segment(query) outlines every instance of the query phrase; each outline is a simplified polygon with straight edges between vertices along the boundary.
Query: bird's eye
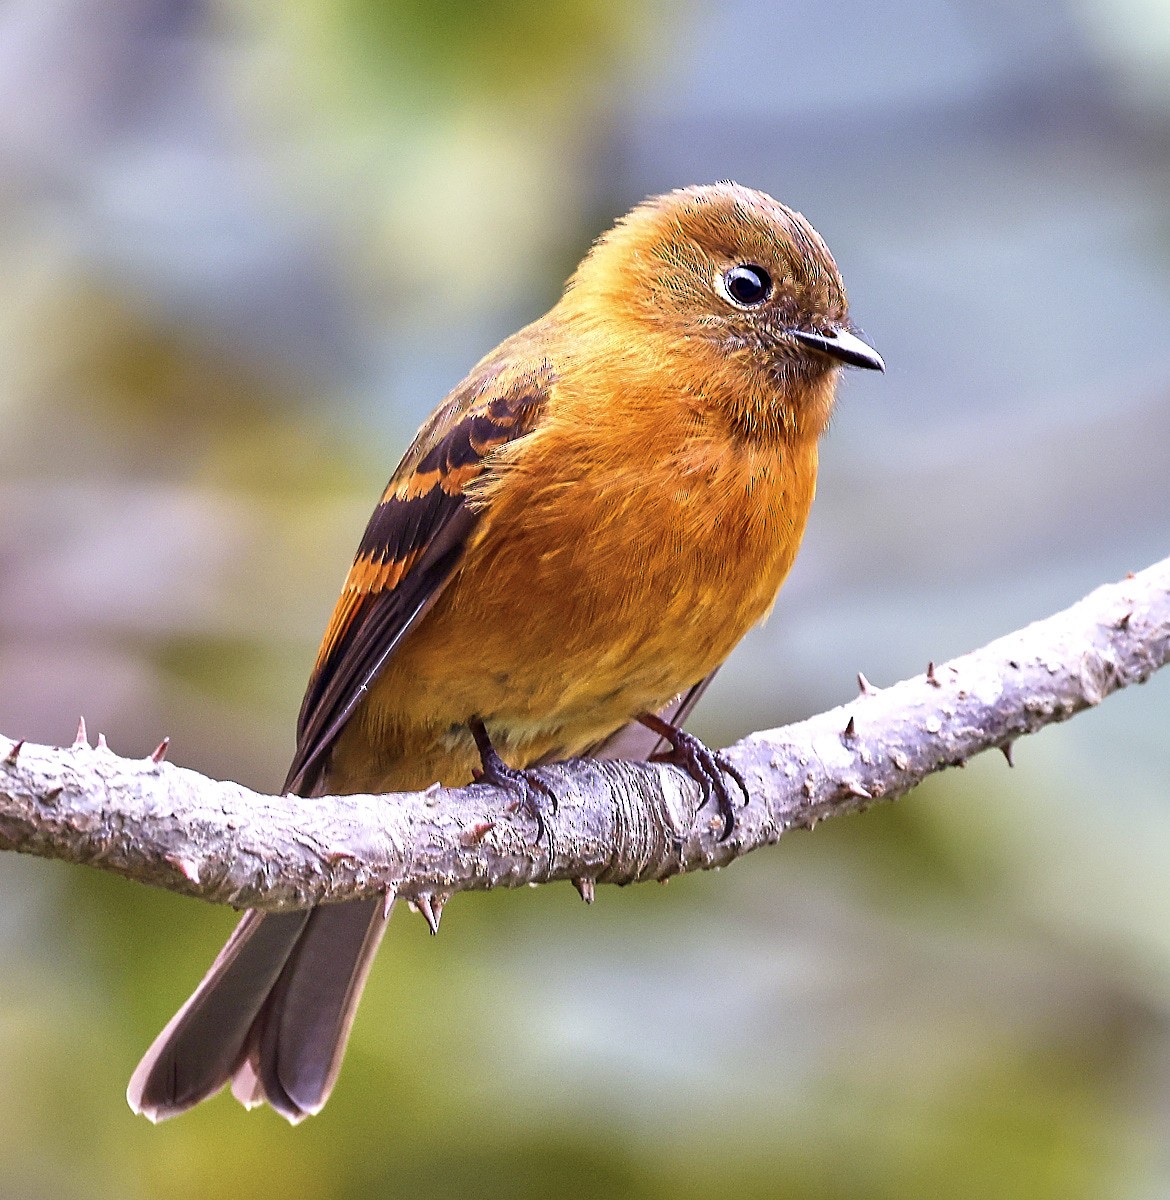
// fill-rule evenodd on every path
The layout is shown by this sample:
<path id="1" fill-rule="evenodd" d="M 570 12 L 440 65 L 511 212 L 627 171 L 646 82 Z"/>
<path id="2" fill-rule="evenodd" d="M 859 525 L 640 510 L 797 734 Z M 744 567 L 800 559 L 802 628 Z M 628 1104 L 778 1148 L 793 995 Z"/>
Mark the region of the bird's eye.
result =
<path id="1" fill-rule="evenodd" d="M 771 278 L 765 269 L 755 264 L 741 264 L 727 270 L 722 277 L 722 284 L 728 298 L 736 304 L 745 307 L 754 307 L 764 302 L 770 295 L 772 288 Z"/>

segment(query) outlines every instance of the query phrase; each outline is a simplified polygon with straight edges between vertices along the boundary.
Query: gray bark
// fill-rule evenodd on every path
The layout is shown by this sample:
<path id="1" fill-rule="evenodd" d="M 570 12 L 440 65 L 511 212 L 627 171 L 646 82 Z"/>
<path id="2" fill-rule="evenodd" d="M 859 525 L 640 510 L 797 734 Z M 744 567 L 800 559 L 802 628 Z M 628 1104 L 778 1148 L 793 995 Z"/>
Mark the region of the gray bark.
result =
<path id="1" fill-rule="evenodd" d="M 785 831 L 901 796 L 930 774 L 994 747 L 1009 753 L 1013 741 L 1099 703 L 1115 690 L 1144 681 L 1170 659 L 1170 558 L 1120 582 L 1100 588 L 1065 611 L 889 688 L 875 690 L 860 677 L 861 693 L 853 702 L 794 725 L 751 735 L 722 752 L 749 783 L 750 801 L 738 813 L 733 836 L 719 843 L 719 815 L 699 806 L 699 787 L 672 766 L 580 760 L 539 769 L 560 800 L 556 814 L 546 814 L 548 836 L 537 842 L 535 822 L 506 791 L 484 784 L 392 796 L 272 797 L 152 759 L 127 760 L 80 737 L 71 748 L 55 748 L 0 741 L 0 848 L 97 866 L 139 881 L 237 908 L 287 909 L 371 895 L 400 895 L 417 903 L 433 926 L 452 892 L 572 879 L 589 899 L 595 882 L 624 884 L 718 866 L 778 839 Z"/>

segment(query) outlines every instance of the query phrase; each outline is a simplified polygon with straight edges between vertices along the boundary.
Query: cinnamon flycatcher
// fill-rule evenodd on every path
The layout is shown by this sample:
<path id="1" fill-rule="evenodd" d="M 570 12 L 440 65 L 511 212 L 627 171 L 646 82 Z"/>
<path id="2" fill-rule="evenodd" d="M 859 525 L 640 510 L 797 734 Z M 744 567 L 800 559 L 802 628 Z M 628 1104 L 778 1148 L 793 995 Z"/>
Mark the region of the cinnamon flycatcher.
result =
<path id="1" fill-rule="evenodd" d="M 516 788 L 542 829 L 543 786 L 524 770 L 536 763 L 582 755 L 647 756 L 661 747 L 698 779 L 733 828 L 733 790 L 725 763 L 679 726 L 703 686 L 748 629 L 767 614 L 798 550 L 815 488 L 819 437 L 827 426 L 842 365 L 883 370 L 882 358 L 851 327 L 842 280 L 827 247 L 803 217 L 757 190 L 723 183 L 672 192 L 641 203 L 595 243 L 552 310 L 484 357 L 423 424 L 372 515 L 325 635 L 300 712 L 297 747 L 284 790 L 302 794 L 387 793 L 487 779 Z M 231 1082 L 245 1105 L 266 1101 L 293 1122 L 320 1110 L 334 1085 L 363 983 L 389 916 L 376 898 L 288 913 L 248 912 L 194 994 L 157 1038 L 130 1080 L 129 1103 L 154 1121 L 182 1112 Z"/>

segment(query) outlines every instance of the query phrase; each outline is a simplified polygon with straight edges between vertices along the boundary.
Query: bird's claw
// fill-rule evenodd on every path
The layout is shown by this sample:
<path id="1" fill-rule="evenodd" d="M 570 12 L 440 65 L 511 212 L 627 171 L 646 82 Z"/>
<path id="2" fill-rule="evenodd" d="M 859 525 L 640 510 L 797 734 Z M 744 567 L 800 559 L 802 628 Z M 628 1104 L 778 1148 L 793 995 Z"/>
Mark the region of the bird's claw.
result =
<path id="1" fill-rule="evenodd" d="M 701 793 L 700 809 L 713 801 L 723 819 L 723 827 L 718 839 L 725 842 L 734 830 L 736 807 L 728 781 L 728 776 L 737 785 L 743 796 L 745 806 L 749 798 L 747 785 L 741 773 L 722 755 L 706 746 L 701 740 L 683 730 L 668 726 L 670 732 L 660 731 L 671 744 L 671 750 L 654 758 L 679 766 L 700 785 Z"/>
<path id="2" fill-rule="evenodd" d="M 482 721 L 471 721 L 471 730 L 481 758 L 481 770 L 477 775 L 477 781 L 491 784 L 513 793 L 517 797 L 511 808 L 522 810 L 535 822 L 537 830 L 536 845 L 548 837 L 551 852 L 552 838 L 545 817 L 545 801 L 553 816 L 557 812 L 559 801 L 553 788 L 533 771 L 514 768 L 505 763 L 493 746 Z"/>
<path id="3" fill-rule="evenodd" d="M 558 807 L 558 799 L 551 786 L 530 771 L 514 769 L 501 762 L 502 770 L 485 770 L 480 779 L 518 795 L 511 808 L 521 810 L 535 822 L 537 831 L 533 844 L 538 844 L 547 837 L 551 848 L 552 838 L 545 816 L 545 804 L 554 816 Z"/>

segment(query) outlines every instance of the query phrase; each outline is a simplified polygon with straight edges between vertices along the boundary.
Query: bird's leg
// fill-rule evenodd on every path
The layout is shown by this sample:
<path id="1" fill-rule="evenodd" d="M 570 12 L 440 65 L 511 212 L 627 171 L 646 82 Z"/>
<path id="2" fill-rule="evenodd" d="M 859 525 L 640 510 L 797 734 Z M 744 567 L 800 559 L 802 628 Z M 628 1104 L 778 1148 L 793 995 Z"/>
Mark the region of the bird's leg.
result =
<path id="1" fill-rule="evenodd" d="M 552 854 L 552 836 L 547 827 L 541 800 L 547 800 L 553 814 L 557 812 L 558 800 L 553 789 L 533 772 L 514 768 L 506 764 L 494 747 L 482 718 L 472 718 L 468 724 L 481 759 L 482 768 L 477 777 L 477 782 L 486 782 L 519 794 L 518 802 L 536 822 L 538 844 L 548 832 L 550 850 Z"/>
<path id="2" fill-rule="evenodd" d="M 743 794 L 745 804 L 748 799 L 748 788 L 740 772 L 721 755 L 707 747 L 701 740 L 664 720 L 659 715 L 646 713 L 638 717 L 639 722 L 669 742 L 671 747 L 670 751 L 652 756 L 653 760 L 669 762 L 681 767 L 700 785 L 702 798 L 700 808 L 714 800 L 724 822 L 719 841 L 726 841 L 733 831 L 735 822 L 735 803 L 726 777 L 731 778 Z"/>

